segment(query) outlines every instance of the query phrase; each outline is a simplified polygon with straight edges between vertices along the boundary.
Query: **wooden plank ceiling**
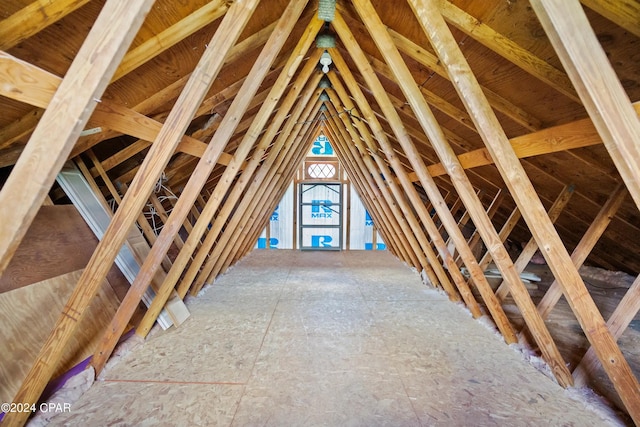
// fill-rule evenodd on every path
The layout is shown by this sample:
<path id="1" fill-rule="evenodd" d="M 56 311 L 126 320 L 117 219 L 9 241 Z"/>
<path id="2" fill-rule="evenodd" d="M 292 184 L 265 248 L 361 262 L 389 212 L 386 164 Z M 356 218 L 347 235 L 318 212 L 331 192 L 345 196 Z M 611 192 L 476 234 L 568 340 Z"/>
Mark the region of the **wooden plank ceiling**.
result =
<path id="1" fill-rule="evenodd" d="M 67 159 L 73 160 L 102 195 L 118 207 L 114 220 L 85 271 L 62 317 L 15 401 L 37 400 L 77 322 L 136 218 L 152 247 L 139 275 L 95 353 L 93 364 L 100 371 L 154 274 L 164 260 L 167 278 L 137 331 L 145 336 L 174 288 L 183 299 L 249 252 L 316 135 L 328 135 L 393 254 L 426 273 L 432 283 L 443 287 L 452 300 L 463 300 L 476 317 L 485 306 L 508 343 L 519 340 L 500 303 L 511 292 L 542 354 L 561 385 L 573 384 L 573 378 L 542 321 L 564 292 L 596 353 L 631 416 L 640 422 L 639 386 L 574 267 L 584 263 L 637 275 L 640 271 L 640 152 L 640 4 L 636 1 L 567 0 L 563 10 L 544 0 L 425 0 L 419 1 L 339 0 L 332 20 L 317 19 L 318 0 L 193 0 L 188 2 L 107 0 L 2 0 L 0 14 L 0 272 L 5 268 L 36 212 L 43 202 L 68 203 L 53 179 Z M 537 310 L 518 276 L 537 248 L 542 249 L 558 283 Z M 148 198 L 160 215 L 164 227 L 158 237 L 139 215 Z M 493 292 L 482 272 L 493 258 L 508 283 Z M 320 34 L 336 41 L 326 49 L 333 59 L 327 74 L 322 73 L 316 38 Z M 528 244 L 515 264 L 505 249 L 506 242 Z M 469 242 L 459 231 L 457 221 L 473 223 L 479 232 Z M 449 236 L 461 257 L 457 260 L 445 249 Z M 632 318 L 637 310 L 622 304 L 620 316 Z M 474 250 L 480 238 L 491 251 Z M 458 271 L 464 264 L 472 277 L 469 281 Z M 160 179 L 165 193 L 152 191 Z"/>

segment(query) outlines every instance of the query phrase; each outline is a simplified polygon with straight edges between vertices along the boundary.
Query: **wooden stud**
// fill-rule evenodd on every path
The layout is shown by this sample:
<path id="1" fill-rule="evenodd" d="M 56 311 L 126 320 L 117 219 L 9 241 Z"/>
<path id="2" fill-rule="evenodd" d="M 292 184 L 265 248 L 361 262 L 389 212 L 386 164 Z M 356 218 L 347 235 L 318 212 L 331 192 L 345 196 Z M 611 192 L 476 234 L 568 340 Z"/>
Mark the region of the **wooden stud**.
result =
<path id="1" fill-rule="evenodd" d="M 103 257 L 102 264 L 106 263 L 105 259 L 113 259 L 135 216 L 141 209 L 162 171 L 168 162 L 195 111 L 223 64 L 225 54 L 237 38 L 257 5 L 258 0 L 239 1 L 232 5 L 180 96 L 155 142 L 152 146 L 113 220 L 105 234 L 105 238 L 98 247 L 84 274 L 100 275 L 102 269 L 96 255 Z M 112 348 L 106 352 L 103 340 L 92 360 L 94 367 L 102 368 Z M 114 342 L 119 338 L 118 327 L 106 332 Z M 116 317 L 125 309 L 121 304 Z M 132 286 L 127 295 L 137 290 Z M 154 275 L 148 277 L 147 284 Z M 103 247 L 105 254 L 100 254 Z M 157 240 L 155 246 L 162 240 Z M 139 275 L 144 273 L 142 268 Z"/>
<path id="2" fill-rule="evenodd" d="M 225 224 L 225 234 L 228 236 L 242 216 L 247 207 L 241 204 L 234 212 L 234 208 L 240 197 L 250 200 L 254 193 L 262 191 L 258 185 L 271 172 L 273 159 L 268 157 L 261 166 L 260 163 L 268 147 L 272 143 L 277 131 L 289 113 L 291 114 L 285 127 L 276 140 L 272 149 L 276 152 L 280 151 L 285 141 L 302 112 L 303 108 L 309 100 L 321 76 L 317 74 L 310 76 L 314 69 L 310 60 L 305 66 L 294 86 L 282 103 L 282 107 L 275 116 L 257 146 L 251 159 L 234 187 L 227 196 L 227 200 L 212 224 L 211 229 L 200 250 L 184 276 L 178 292 L 184 292 L 192 286 L 192 294 L 197 293 L 205 283 L 207 278 L 215 267 L 217 261 L 224 261 L 218 255 L 226 242 L 225 235 L 221 235 L 222 229 Z M 302 91 L 301 100 L 294 106 L 298 93 Z M 260 169 L 255 179 L 251 178 L 260 164 Z M 242 193 L 251 181 L 251 185 L 246 194 Z M 254 139 L 246 139 L 246 141 L 253 144 Z M 218 246 L 210 253 L 214 243 Z M 244 156 L 248 155 L 248 151 L 240 153 Z M 233 211 L 235 217 L 229 218 Z M 306 88 L 303 86 L 309 78 Z"/>
<path id="3" fill-rule="evenodd" d="M 0 75 L 9 77 L 7 84 L 0 86 L 0 94 L 7 95 L 12 98 L 42 108 L 47 108 L 51 102 L 56 91 L 62 82 L 61 78 L 39 68 L 4 53 L 0 51 L 0 64 L 7 66 L 0 68 Z M 91 123 L 108 128 L 149 141 L 155 140 L 162 127 L 162 123 L 133 110 L 107 100 L 102 100 L 96 106 L 91 118 Z M 5 129 L 7 135 L 0 135 L 0 148 L 7 147 L 18 137 L 30 132 L 40 118 L 40 114 L 33 113 L 26 116 L 21 120 L 15 123 L 11 129 Z M 206 148 L 206 144 L 194 138 L 184 135 L 177 150 L 200 157 Z M 75 147 L 69 156 L 73 157 L 80 153 Z M 140 150 L 148 146 L 151 142 L 147 142 Z M 23 77 L 18 79 L 14 78 L 13 74 Z M 85 146 L 82 151 L 87 150 L 90 146 Z M 224 153 L 223 162 L 228 155 Z"/>
<path id="4" fill-rule="evenodd" d="M 640 4 L 634 0 L 620 0 L 610 1 L 588 0 L 579 0 L 586 6 L 620 26 L 640 38 Z"/>
<path id="5" fill-rule="evenodd" d="M 334 118 L 326 119 L 326 129 L 331 140 L 342 167 L 346 170 L 349 175 L 349 184 L 352 189 L 358 192 L 365 207 L 370 214 L 376 224 L 380 222 L 382 231 L 390 226 L 390 222 L 382 212 L 382 203 L 387 210 L 388 208 L 386 201 L 375 203 L 372 201 L 374 197 L 371 193 L 372 189 L 367 187 L 363 184 L 365 181 L 362 165 L 358 164 L 356 160 L 351 157 L 353 153 L 348 148 L 350 140 L 339 130 L 345 130 L 344 127 L 339 127 Z M 402 252 L 398 251 L 394 238 L 389 237 L 387 242 L 390 252 L 406 263 L 408 259 Z M 325 104 L 333 116 L 335 109 L 331 109 L 332 103 L 325 103 Z M 388 232 L 384 231 L 382 233 L 386 236 Z M 374 244 L 375 250 L 375 240 L 373 240 Z"/>
<path id="6" fill-rule="evenodd" d="M 535 131 L 541 128 L 542 124 L 540 120 L 507 100 L 502 97 L 485 86 L 481 86 L 493 108 L 510 118 L 510 119 L 531 131 Z M 396 45 L 401 51 L 428 68 L 434 71 L 440 76 L 450 81 L 450 77 L 437 56 L 432 54 L 395 31 L 389 29 L 389 33 L 393 38 Z"/>
<path id="7" fill-rule="evenodd" d="M 265 151 L 271 143 L 290 108 L 292 108 L 298 96 L 313 72 L 321 52 L 314 52 L 301 71 L 296 81 L 282 103 L 265 134 L 257 145 L 255 153 L 228 198 L 229 201 L 234 200 L 231 204 L 225 204 L 223 208 L 213 224 L 196 257 L 187 271 L 178 289 L 178 294 L 185 294 L 193 284 L 192 294 L 196 294 L 204 283 L 204 279 L 193 283 L 202 266 L 200 278 L 205 279 L 213 267 L 211 262 L 216 256 L 208 254 L 219 235 L 238 198 L 242 192 L 241 188 L 247 185 Z M 279 83 L 274 85 L 272 94 L 268 97 L 273 100 L 279 100 L 288 81 L 294 74 L 294 70 L 298 65 L 298 61 L 304 52 L 308 50 L 315 35 L 320 28 L 319 22 L 314 19 L 307 28 L 307 36 L 302 38 L 291 56 L 291 61 L 278 79 Z M 255 142 L 259 136 L 257 129 L 262 129 L 276 102 L 267 102 L 263 106 L 251 126 L 257 131 L 247 133 L 241 144 L 243 149 L 238 148 L 236 154 L 244 160 Z M 213 221 L 213 214 L 218 208 L 224 196 L 230 185 L 230 179 L 228 185 L 217 185 L 212 196 L 209 201 L 211 214 L 209 219 Z M 235 171 L 229 169 L 224 172 L 235 175 Z M 310 91 L 314 88 L 310 88 L 304 96 L 310 96 Z M 209 261 L 203 265 L 208 255 Z M 319 75 L 313 80 L 317 83 Z M 225 182 L 224 177 L 218 182 Z M 289 126 L 295 122 L 293 119 Z M 269 168 L 265 168 L 265 174 Z"/>
<path id="8" fill-rule="evenodd" d="M 563 288 L 564 294 L 581 326 L 603 365 L 631 416 L 635 422 L 640 423 L 640 386 L 634 375 L 607 327 L 561 241 L 522 166 L 515 155 L 506 136 L 444 20 L 431 0 L 410 0 L 410 4 L 436 52 L 449 72 L 461 99 L 472 116 L 482 138 L 532 233 L 538 242 L 543 242 L 542 251 L 554 275 Z"/>
<path id="9" fill-rule="evenodd" d="M 219 237 L 215 247 L 210 253 L 209 257 L 196 278 L 192 267 L 188 273 L 190 278 L 195 277 L 192 291 L 193 295 L 211 278 L 215 277 L 223 269 L 242 255 L 240 251 L 233 250 L 233 243 L 247 225 L 246 218 L 251 216 L 251 212 L 266 210 L 264 215 L 270 215 L 273 209 L 269 210 L 273 202 L 267 195 L 275 197 L 275 204 L 279 201 L 288 184 L 280 180 L 288 162 L 296 156 L 302 142 L 292 143 L 304 129 L 303 124 L 319 106 L 317 99 L 319 92 L 316 88 L 322 76 L 318 73 L 312 76 L 299 100 L 291 112 L 284 127 L 271 147 L 269 153 L 255 174 L 248 189 L 243 194 L 238 193 L 228 197 L 231 204 L 225 204 L 213 228 Z M 270 142 L 275 135 L 273 131 L 279 128 L 284 117 L 276 115 L 272 124 L 264 135 L 260 145 Z M 251 160 L 251 169 L 256 170 L 256 165 L 252 164 L 265 155 L 262 147 Z M 233 217 L 229 218 L 232 211 L 240 197 L 243 197 L 235 210 Z M 220 226 L 227 218 L 228 222 L 223 233 Z M 316 99 L 315 103 L 309 102 L 312 98 Z M 255 225 L 263 224 L 261 220 Z M 235 192 L 241 188 L 234 188 Z M 180 286 L 189 284 L 184 282 Z M 256 214 L 261 217 L 262 213 Z"/>
<path id="10" fill-rule="evenodd" d="M 162 203 L 154 192 L 152 192 L 149 198 L 151 203 L 161 220 L 164 226 L 168 222 L 169 216 L 166 211 Z M 173 241 L 180 250 L 184 245 L 184 242 L 177 232 L 173 237 Z M 181 225 L 184 225 L 184 220 Z"/>
<path id="11" fill-rule="evenodd" d="M 499 190 L 490 205 L 486 212 L 488 219 L 492 220 L 497 211 L 505 197 L 505 191 Z M 475 254 L 477 253 L 477 248 L 480 242 L 481 237 L 477 227 L 473 232 L 471 236 L 468 240 L 468 245 L 472 253 Z M 457 265 L 461 265 L 461 259 L 457 261 Z M 504 242 L 505 240 L 501 238 L 501 242 L 505 243 Z"/>
<path id="12" fill-rule="evenodd" d="M 491 288 L 483 274 L 477 268 L 477 264 L 468 247 L 464 238 L 457 227 L 453 226 L 453 219 L 433 179 L 424 173 L 424 165 L 412 142 L 406 133 L 395 109 L 388 99 L 382 86 L 369 65 L 364 54 L 340 15 L 336 14 L 333 24 L 375 96 L 385 115 L 394 128 L 394 132 L 398 138 L 407 157 L 411 162 L 414 169 L 422 174 L 421 183 L 429 198 L 438 211 L 440 219 L 449 221 L 449 233 L 457 238 L 456 247 L 465 255 L 465 263 L 481 292 L 482 296 L 498 327 L 509 344 L 516 341 L 515 334 L 505 313 L 495 299 Z M 449 274 L 461 276 L 455 281 L 464 300 L 469 305 L 466 286 L 466 280 L 462 277 L 449 252 L 443 245 L 439 244 L 439 250 L 444 259 L 451 259 Z M 421 218 L 425 226 L 434 230 L 428 234 L 435 243 L 441 239 L 427 211 Z M 359 11 L 365 22 L 377 17 L 377 13 L 373 12 L 374 16 L 369 16 L 369 12 Z M 424 210 L 424 205 L 420 202 L 414 204 L 414 209 Z M 410 182 L 404 185 L 406 191 L 410 193 L 413 186 Z M 379 50 L 391 49 L 399 56 L 394 45 Z M 378 136 L 377 140 L 381 143 L 385 140 Z M 349 71 L 339 69 L 343 75 Z M 366 118 L 370 125 L 373 119 Z M 391 151 L 389 146 L 385 151 Z M 386 34 L 386 28 L 382 31 Z M 377 35 L 373 34 L 374 40 Z M 424 98 L 419 95 L 423 102 Z"/>
<path id="13" fill-rule="evenodd" d="M 379 171 L 375 174 L 368 174 L 367 169 L 371 170 L 373 162 L 367 156 L 361 155 L 354 143 L 359 137 L 348 118 L 340 116 L 336 108 L 343 108 L 338 97 L 332 97 L 332 102 L 326 104 L 332 117 L 327 120 L 329 132 L 333 135 L 333 139 L 336 150 L 353 184 L 376 223 L 380 224 L 391 253 L 411 266 L 413 253 L 409 255 L 410 247 L 407 239 L 400 237 L 405 236 L 397 220 L 400 216 L 399 210 L 393 201 L 385 184 L 381 182 Z M 365 159 L 369 159 L 366 163 L 370 166 L 365 166 Z M 356 137 L 343 133 L 348 132 Z M 342 124 L 337 121 L 339 116 Z M 379 180 L 374 180 L 375 176 Z"/>
<path id="14" fill-rule="evenodd" d="M 307 123 L 300 133 L 289 145 L 298 147 L 298 151 L 282 163 L 282 174 L 275 175 L 277 179 L 274 183 L 272 192 L 267 194 L 262 198 L 265 202 L 263 205 L 257 204 L 252 215 L 247 218 L 246 224 L 251 226 L 244 230 L 240 230 L 239 240 L 243 242 L 244 250 L 237 250 L 231 246 L 226 246 L 231 249 L 228 256 L 224 254 L 227 259 L 222 267 L 221 272 L 224 273 L 227 267 L 240 259 L 252 250 L 259 235 L 261 230 L 267 222 L 270 215 L 279 201 L 282 197 L 292 179 L 309 150 L 311 144 L 322 132 L 321 128 L 315 120 L 313 124 Z M 319 102 L 314 105 L 316 111 L 319 109 L 320 103 Z"/>
<path id="15" fill-rule="evenodd" d="M 405 193 L 409 196 L 410 200 L 429 236 L 444 259 L 450 274 L 457 288 L 457 292 L 451 288 L 447 289 L 450 283 L 441 265 L 438 261 L 429 243 L 426 239 L 420 242 L 435 271 L 445 280 L 442 285 L 452 298 L 459 292 L 474 317 L 479 317 L 481 313 L 480 309 L 458 268 L 454 268 L 455 264 L 451 255 L 447 250 L 435 225 L 413 185 L 409 180 L 406 171 L 395 154 L 371 108 L 348 68 L 344 60 L 337 50 L 332 49 L 331 53 L 337 67 L 355 99 L 361 111 L 400 181 Z M 362 59 L 362 53 L 350 32 L 338 14 L 335 22 L 337 32 L 343 40 L 348 40 L 347 44 L 352 47 L 352 55 L 357 54 L 356 62 Z M 361 127 L 359 120 L 356 124 L 359 128 L 364 139 L 372 153 L 377 153 L 378 149 L 367 131 Z M 345 106 L 349 108 L 351 103 L 345 95 L 340 95 Z M 388 177 L 387 181 L 392 191 L 396 185 L 394 180 Z M 382 162 L 375 161 L 382 170 L 387 171 L 387 166 Z M 340 89 L 340 82 L 336 79 L 331 79 L 335 88 Z M 393 195 L 397 197 L 398 189 Z"/>
<path id="16" fill-rule="evenodd" d="M 381 179 L 379 174 L 368 174 L 364 161 L 369 156 L 361 156 L 354 143 L 359 137 L 348 118 L 340 116 L 337 109 L 344 109 L 338 97 L 331 97 L 331 101 L 324 104 L 328 109 L 330 116 L 326 121 L 327 129 L 331 137 L 342 166 L 348 172 L 350 185 L 353 185 L 375 222 L 380 225 L 383 234 L 390 250 L 397 257 L 408 264 L 412 261 L 408 254 L 408 250 L 404 245 L 408 245 L 406 239 L 400 238 L 403 234 L 388 199 L 388 191 L 385 185 L 381 185 L 374 181 L 375 176 Z M 385 193 L 386 197 L 382 195 L 385 189 Z"/>
<path id="17" fill-rule="evenodd" d="M 246 198 L 242 202 L 251 207 L 250 211 L 241 218 L 237 227 L 230 231 L 234 235 L 230 239 L 239 244 L 225 246 L 224 251 L 220 256 L 221 266 L 215 266 L 206 282 L 212 282 L 215 277 L 217 269 L 223 269 L 225 265 L 230 265 L 251 251 L 258 237 L 268 221 L 269 216 L 281 198 L 299 165 L 309 148 L 309 144 L 305 143 L 313 133 L 315 139 L 320 132 L 317 125 L 312 126 L 313 120 L 306 120 L 303 125 L 298 136 L 287 142 L 287 154 L 278 162 L 280 165 L 275 174 L 270 174 L 268 185 L 264 180 L 266 191 L 256 193 L 254 199 Z M 311 113 L 318 110 L 320 103 L 316 101 L 305 113 Z"/>
<path id="18" fill-rule="evenodd" d="M 573 122 L 544 129 L 509 139 L 517 158 L 524 158 L 552 153 L 601 144 L 602 140 L 598 134 L 593 122 L 589 119 L 581 119 Z M 461 154 L 458 158 L 462 166 L 466 169 L 493 164 L 493 160 L 487 148 L 481 148 L 473 151 Z M 435 177 L 446 173 L 444 166 L 439 163 L 428 167 L 429 172 Z M 640 114 L 640 102 L 635 102 L 634 107 L 636 114 Z"/>
<path id="19" fill-rule="evenodd" d="M 403 226 L 403 217 L 408 222 L 409 230 L 413 230 L 411 234 L 403 230 L 406 238 L 417 240 L 417 245 L 412 244 L 413 251 L 421 260 L 421 264 L 434 286 L 440 284 L 452 300 L 458 300 L 458 290 L 474 315 L 480 316 L 479 307 L 470 292 L 466 293 L 464 288 L 455 290 L 442 266 L 439 262 L 413 212 L 415 210 L 423 225 L 432 219 L 426 213 L 423 205 L 413 185 L 407 185 L 408 177 L 404 167 L 393 153 L 390 145 L 362 92 L 356 84 L 352 74 L 348 69 L 344 60 L 336 50 L 332 48 L 331 52 L 334 62 L 346 84 L 350 89 L 358 108 L 365 118 L 370 128 L 395 172 L 393 174 L 379 153 L 373 137 L 362 121 L 357 120 L 355 124 L 361 136 L 353 135 L 354 142 L 364 160 L 369 173 L 373 175 L 377 184 L 383 191 L 390 205 L 396 202 L 402 213 L 394 212 L 395 216 Z M 329 76 L 336 93 L 332 98 L 339 99 L 349 112 L 357 107 L 352 103 L 346 90 L 335 74 L 330 71 Z M 458 288 L 462 279 L 453 271 L 452 277 Z M 374 166 L 365 154 L 367 149 L 375 162 Z M 401 189 L 396 182 L 396 175 L 400 179 Z M 384 182 L 381 182 L 380 173 L 384 175 Z M 390 195 L 386 194 L 387 184 Z M 363 140 L 365 145 L 360 142 L 360 136 Z M 425 264 L 430 268 L 424 268 Z"/>
<path id="20" fill-rule="evenodd" d="M 498 234 L 499 234 L 500 240 L 504 243 L 507 239 L 509 235 L 513 230 L 521 218 L 521 214 L 517 206 L 512 212 Z M 491 254 L 488 250 L 478 263 L 480 268 L 485 272 L 492 260 Z"/>

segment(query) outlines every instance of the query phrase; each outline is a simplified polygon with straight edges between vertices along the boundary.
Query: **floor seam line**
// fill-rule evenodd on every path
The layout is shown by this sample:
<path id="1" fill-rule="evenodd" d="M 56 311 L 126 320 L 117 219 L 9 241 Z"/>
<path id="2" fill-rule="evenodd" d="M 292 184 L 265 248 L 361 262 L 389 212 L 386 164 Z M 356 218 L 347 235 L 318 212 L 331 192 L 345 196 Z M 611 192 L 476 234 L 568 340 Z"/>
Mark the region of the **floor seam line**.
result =
<path id="1" fill-rule="evenodd" d="M 154 380 L 147 380 L 125 379 L 104 379 L 96 382 L 126 383 L 139 383 L 162 384 L 184 384 L 207 385 L 245 385 L 246 383 L 231 382 L 207 381 L 176 381 Z"/>

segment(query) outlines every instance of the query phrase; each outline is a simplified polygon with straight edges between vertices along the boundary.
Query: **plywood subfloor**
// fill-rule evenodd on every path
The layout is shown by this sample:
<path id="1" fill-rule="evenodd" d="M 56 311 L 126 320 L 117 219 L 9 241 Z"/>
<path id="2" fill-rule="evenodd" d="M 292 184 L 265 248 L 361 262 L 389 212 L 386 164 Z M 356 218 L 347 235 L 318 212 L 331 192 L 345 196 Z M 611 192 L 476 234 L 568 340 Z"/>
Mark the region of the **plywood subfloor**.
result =
<path id="1" fill-rule="evenodd" d="M 425 286 L 418 275 L 385 252 L 299 252 L 255 251 L 188 305 L 192 315 L 181 327 L 158 333 L 125 356 L 72 407 L 72 412 L 55 418 L 52 425 L 90 425 L 363 426 L 473 425 L 490 426 L 570 425 L 589 426 L 612 425 L 547 378 L 458 305 L 449 302 L 444 295 Z"/>

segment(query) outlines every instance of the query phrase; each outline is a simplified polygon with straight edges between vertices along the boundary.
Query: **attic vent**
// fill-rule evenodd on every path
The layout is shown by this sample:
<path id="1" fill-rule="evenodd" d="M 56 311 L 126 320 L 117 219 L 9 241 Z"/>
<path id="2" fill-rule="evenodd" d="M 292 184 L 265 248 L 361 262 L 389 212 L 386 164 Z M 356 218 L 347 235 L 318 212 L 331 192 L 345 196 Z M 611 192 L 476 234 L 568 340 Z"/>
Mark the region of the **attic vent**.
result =
<path id="1" fill-rule="evenodd" d="M 335 13 L 336 1 L 334 0 L 319 0 L 318 11 L 318 18 L 327 22 L 333 21 Z"/>
<path id="2" fill-rule="evenodd" d="M 307 171 L 308 177 L 313 178 L 327 179 L 336 177 L 336 168 L 333 164 L 327 163 L 313 163 L 308 166 Z"/>

